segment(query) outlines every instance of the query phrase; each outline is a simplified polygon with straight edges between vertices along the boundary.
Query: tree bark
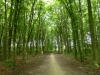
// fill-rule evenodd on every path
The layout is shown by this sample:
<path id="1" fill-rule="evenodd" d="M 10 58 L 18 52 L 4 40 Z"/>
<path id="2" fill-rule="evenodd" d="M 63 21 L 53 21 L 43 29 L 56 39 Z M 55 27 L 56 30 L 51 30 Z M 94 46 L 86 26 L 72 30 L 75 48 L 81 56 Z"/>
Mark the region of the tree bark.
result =
<path id="1" fill-rule="evenodd" d="M 97 50 L 95 37 L 94 28 L 94 23 L 92 13 L 91 0 L 87 0 L 88 6 L 88 11 L 89 23 L 90 30 L 91 40 L 92 48 L 93 56 L 93 60 L 95 63 L 96 66 L 98 63 L 98 54 Z"/>

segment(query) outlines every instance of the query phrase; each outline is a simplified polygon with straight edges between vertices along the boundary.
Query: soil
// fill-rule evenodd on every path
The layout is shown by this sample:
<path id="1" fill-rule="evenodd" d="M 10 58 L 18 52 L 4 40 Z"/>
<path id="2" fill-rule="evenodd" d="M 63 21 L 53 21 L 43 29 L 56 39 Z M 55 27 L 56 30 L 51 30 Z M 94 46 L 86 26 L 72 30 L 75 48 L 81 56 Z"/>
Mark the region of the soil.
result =
<path id="1" fill-rule="evenodd" d="M 12 69 L 8 72 L 4 74 L 1 75 L 100 75 L 100 72 L 95 72 L 86 68 L 87 67 L 81 66 L 83 65 L 79 62 L 70 58 L 71 57 L 66 57 L 60 54 L 56 54 L 52 53 L 50 54 L 46 54 L 38 56 L 31 58 L 26 62 L 28 63 L 21 63 L 20 66 L 19 66 L 14 69 L 14 68 Z"/>

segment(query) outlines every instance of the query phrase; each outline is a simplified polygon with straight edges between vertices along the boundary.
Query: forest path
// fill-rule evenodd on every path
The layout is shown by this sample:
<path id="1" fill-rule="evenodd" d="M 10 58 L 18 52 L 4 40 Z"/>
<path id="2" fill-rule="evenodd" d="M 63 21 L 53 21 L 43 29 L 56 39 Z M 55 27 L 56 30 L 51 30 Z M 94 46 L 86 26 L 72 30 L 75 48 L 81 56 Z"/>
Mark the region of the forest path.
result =
<path id="1" fill-rule="evenodd" d="M 33 61 L 32 61 L 25 66 L 25 67 L 17 69 L 18 70 L 14 71 L 10 74 L 8 75 L 91 75 L 87 73 L 89 72 L 84 71 L 78 67 L 75 66 L 77 65 L 73 65 L 74 63 L 67 61 L 64 57 L 64 56 L 57 54 L 52 54 L 54 53 L 50 54 L 46 54 L 39 57 Z"/>

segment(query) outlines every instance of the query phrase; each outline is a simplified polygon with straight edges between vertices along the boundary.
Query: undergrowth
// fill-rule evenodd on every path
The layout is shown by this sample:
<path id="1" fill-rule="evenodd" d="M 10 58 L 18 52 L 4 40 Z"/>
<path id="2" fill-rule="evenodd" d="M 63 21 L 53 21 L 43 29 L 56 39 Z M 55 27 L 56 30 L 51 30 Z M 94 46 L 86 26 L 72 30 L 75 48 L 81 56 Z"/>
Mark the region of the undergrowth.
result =
<path id="1" fill-rule="evenodd" d="M 17 66 L 17 65 L 13 59 L 6 59 L 4 62 L 4 66 L 7 68 L 13 68 Z"/>

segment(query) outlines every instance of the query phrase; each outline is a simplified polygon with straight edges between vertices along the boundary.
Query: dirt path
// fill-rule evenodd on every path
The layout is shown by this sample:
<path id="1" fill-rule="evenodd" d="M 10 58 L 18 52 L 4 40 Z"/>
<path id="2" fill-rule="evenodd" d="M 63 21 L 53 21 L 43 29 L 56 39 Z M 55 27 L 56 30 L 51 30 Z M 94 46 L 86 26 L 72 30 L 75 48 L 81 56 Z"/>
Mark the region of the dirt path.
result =
<path id="1" fill-rule="evenodd" d="M 10 74 L 8 75 L 91 75 L 87 73 L 88 72 L 83 71 L 77 67 L 73 66 L 72 63 L 66 62 L 68 61 L 64 59 L 64 57 L 58 54 L 47 54 L 45 55 L 44 55 L 40 57 L 39 57 L 36 59 L 27 64 L 25 67 L 18 69 L 15 71 L 14 71 Z"/>
<path id="2" fill-rule="evenodd" d="M 65 73 L 61 68 L 57 61 L 56 60 L 53 53 L 52 55 L 51 53 L 50 57 L 51 61 L 50 59 L 50 66 L 51 72 L 50 70 L 50 75 L 65 75 Z"/>

